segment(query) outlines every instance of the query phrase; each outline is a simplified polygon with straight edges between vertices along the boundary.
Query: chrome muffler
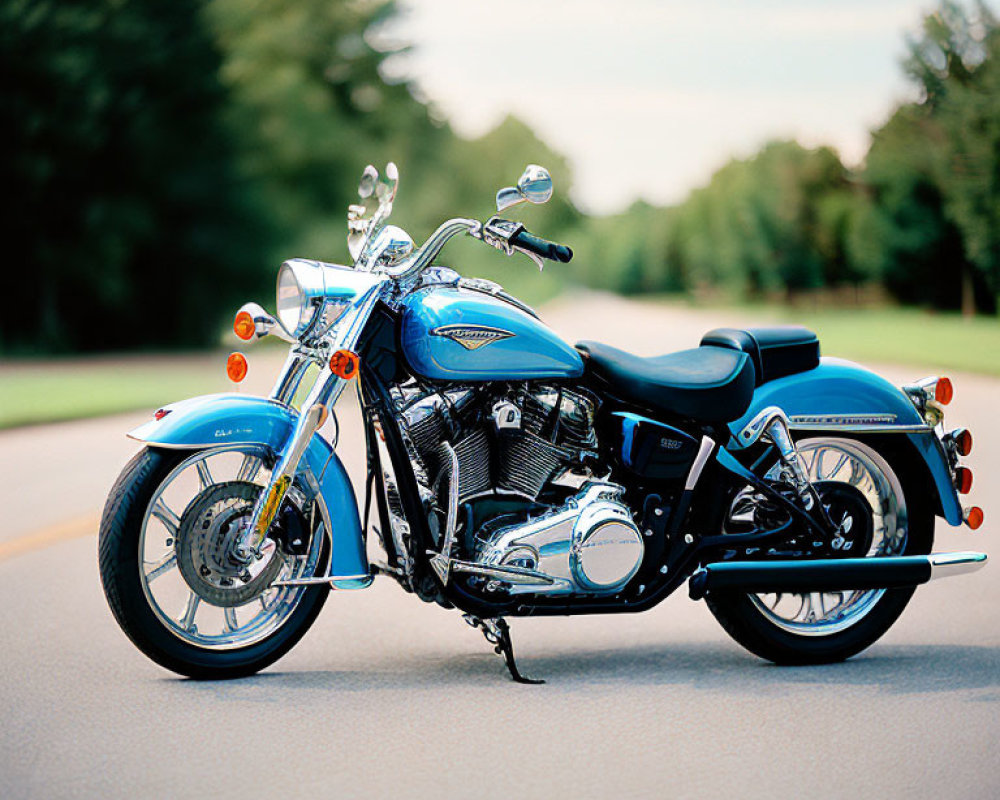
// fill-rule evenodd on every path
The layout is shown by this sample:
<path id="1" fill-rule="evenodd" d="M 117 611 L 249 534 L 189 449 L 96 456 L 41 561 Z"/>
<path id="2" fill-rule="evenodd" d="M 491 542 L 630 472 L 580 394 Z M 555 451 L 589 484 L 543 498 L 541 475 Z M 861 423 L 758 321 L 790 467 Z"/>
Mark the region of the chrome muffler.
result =
<path id="1" fill-rule="evenodd" d="M 724 562 L 711 563 L 697 569 L 689 580 L 689 597 L 697 600 L 714 591 L 735 591 L 753 593 L 800 593 L 879 589 L 916 586 L 937 578 L 973 572 L 983 567 L 988 559 L 985 553 L 969 552 L 956 552 L 914 556 L 897 556 L 870 558 Z"/>

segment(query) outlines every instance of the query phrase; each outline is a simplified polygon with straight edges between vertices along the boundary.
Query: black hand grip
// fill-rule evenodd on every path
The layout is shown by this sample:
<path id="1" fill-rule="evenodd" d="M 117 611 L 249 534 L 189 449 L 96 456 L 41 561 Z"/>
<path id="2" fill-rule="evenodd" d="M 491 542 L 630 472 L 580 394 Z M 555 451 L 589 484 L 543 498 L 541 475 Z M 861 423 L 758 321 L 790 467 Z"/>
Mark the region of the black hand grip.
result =
<path id="1" fill-rule="evenodd" d="M 567 263 L 573 258 L 573 252 L 569 247 L 545 240 L 522 229 L 509 240 L 511 244 L 550 260 Z"/>

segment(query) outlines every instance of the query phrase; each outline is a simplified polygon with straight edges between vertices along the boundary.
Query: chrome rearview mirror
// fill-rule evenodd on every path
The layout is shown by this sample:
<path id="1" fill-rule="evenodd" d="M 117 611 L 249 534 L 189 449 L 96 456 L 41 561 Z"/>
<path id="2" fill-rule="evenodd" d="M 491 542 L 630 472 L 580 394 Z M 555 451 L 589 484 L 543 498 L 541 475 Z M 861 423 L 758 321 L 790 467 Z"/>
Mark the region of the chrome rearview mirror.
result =
<path id="1" fill-rule="evenodd" d="M 371 197 L 375 190 L 379 180 L 379 174 L 377 170 L 373 165 L 369 164 L 363 170 L 358 189 L 358 195 L 362 200 L 366 200 Z"/>
<path id="2" fill-rule="evenodd" d="M 526 168 L 519 179 L 516 187 L 507 187 L 500 190 L 496 196 L 496 206 L 498 212 L 525 201 L 535 204 L 544 204 L 551 198 L 553 191 L 552 179 L 548 171 L 542 166 L 530 164 Z"/>
<path id="3" fill-rule="evenodd" d="M 393 201 L 397 191 L 399 175 L 396 165 L 391 161 L 386 167 L 384 176 L 380 176 L 378 170 L 372 165 L 365 166 L 357 189 L 361 203 L 350 205 L 348 211 L 348 249 L 355 264 L 365 251 L 371 237 L 391 214 Z"/>
<path id="4" fill-rule="evenodd" d="M 399 176 L 398 169 L 394 162 L 389 162 L 386 167 L 385 174 L 379 181 L 375 189 L 376 196 L 381 204 L 390 203 L 394 200 L 397 188 Z"/>

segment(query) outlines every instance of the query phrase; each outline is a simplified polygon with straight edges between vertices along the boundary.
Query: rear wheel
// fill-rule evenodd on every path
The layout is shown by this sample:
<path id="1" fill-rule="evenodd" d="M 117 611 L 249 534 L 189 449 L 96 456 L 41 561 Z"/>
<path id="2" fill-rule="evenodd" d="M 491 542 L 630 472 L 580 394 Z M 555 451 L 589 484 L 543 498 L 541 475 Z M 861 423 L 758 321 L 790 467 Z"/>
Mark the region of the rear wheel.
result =
<path id="1" fill-rule="evenodd" d="M 914 592 L 913 587 L 879 590 L 770 594 L 714 593 L 706 598 L 709 608 L 726 631 L 740 644 L 760 657 L 781 664 L 815 664 L 839 661 L 857 654 L 880 638 L 899 617 Z M 899 555 L 929 554 L 933 541 L 934 515 L 927 498 L 920 495 L 917 485 L 904 485 L 885 456 L 864 442 L 855 439 L 825 437 L 800 440 L 797 446 L 814 484 L 822 486 L 821 495 L 833 520 L 845 524 L 843 556 L 874 558 Z"/>
<path id="2" fill-rule="evenodd" d="M 137 454 L 122 472 L 107 501 L 101 523 L 99 543 L 100 570 L 106 597 L 118 623 L 136 646 L 157 663 L 182 675 L 199 678 L 230 678 L 253 674 L 284 655 L 302 636 L 316 618 L 329 590 L 325 586 L 300 587 L 274 586 L 274 581 L 322 575 L 329 560 L 326 514 L 319 501 L 307 502 L 304 493 L 293 487 L 280 515 L 286 529 L 280 543 L 270 537 L 261 548 L 261 556 L 246 563 L 234 557 L 236 542 L 269 475 L 268 455 L 263 448 L 244 445 L 196 452 L 148 448 Z"/>

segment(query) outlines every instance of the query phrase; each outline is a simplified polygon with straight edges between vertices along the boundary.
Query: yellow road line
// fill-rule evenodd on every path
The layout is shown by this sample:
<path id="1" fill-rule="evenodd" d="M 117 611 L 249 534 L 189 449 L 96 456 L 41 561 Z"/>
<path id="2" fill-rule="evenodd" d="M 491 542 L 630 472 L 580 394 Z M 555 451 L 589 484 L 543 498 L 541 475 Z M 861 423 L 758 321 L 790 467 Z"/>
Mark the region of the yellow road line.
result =
<path id="1" fill-rule="evenodd" d="M 0 562 L 31 552 L 47 548 L 55 544 L 84 536 L 97 534 L 101 515 L 92 513 L 53 525 L 7 542 L 0 542 Z"/>

